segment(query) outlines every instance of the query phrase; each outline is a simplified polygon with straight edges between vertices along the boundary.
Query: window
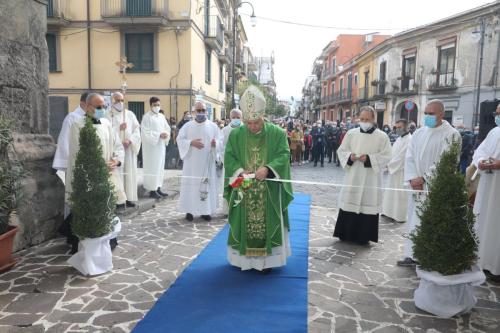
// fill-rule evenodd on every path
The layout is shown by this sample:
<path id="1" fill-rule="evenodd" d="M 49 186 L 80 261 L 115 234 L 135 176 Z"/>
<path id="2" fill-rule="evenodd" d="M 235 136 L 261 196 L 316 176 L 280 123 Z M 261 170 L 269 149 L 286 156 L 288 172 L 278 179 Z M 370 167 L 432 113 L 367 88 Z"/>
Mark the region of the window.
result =
<path id="1" fill-rule="evenodd" d="M 151 6 L 152 1 L 150 0 L 126 0 L 126 10 L 127 16 L 150 16 L 152 15 Z"/>
<path id="2" fill-rule="evenodd" d="M 207 50 L 205 56 L 205 82 L 210 84 L 211 82 L 211 51 L 209 50 Z"/>
<path id="3" fill-rule="evenodd" d="M 332 73 L 335 74 L 336 72 L 336 60 L 335 56 L 332 60 Z"/>
<path id="4" fill-rule="evenodd" d="M 220 92 L 224 92 L 224 67 L 220 62 L 219 64 L 219 90 Z"/>
<path id="5" fill-rule="evenodd" d="M 382 62 L 381 61 L 379 68 L 379 76 L 378 93 L 379 95 L 383 95 L 385 94 L 386 76 L 386 71 L 387 65 L 386 61 Z"/>
<path id="6" fill-rule="evenodd" d="M 454 75 L 455 63 L 455 59 L 456 47 L 454 43 L 446 45 L 440 46 L 438 49 L 438 55 L 437 86 L 453 86 L 455 83 Z"/>
<path id="7" fill-rule="evenodd" d="M 339 81 L 339 97 L 342 99 L 344 96 L 344 90 L 343 92 L 344 86 L 344 78 L 341 78 Z"/>
<path id="8" fill-rule="evenodd" d="M 126 33 L 125 36 L 125 54 L 128 62 L 133 64 L 135 66 L 128 70 L 131 72 L 149 72 L 154 71 L 155 64 L 154 59 L 154 33 Z"/>
<path id="9" fill-rule="evenodd" d="M 58 71 L 57 47 L 57 38 L 56 34 L 51 33 L 47 33 L 46 36 L 46 40 L 48 48 L 49 62 L 49 72 L 54 72 Z"/>
<path id="10" fill-rule="evenodd" d="M 357 86 L 358 84 L 358 75 L 356 72 L 354 75 L 354 85 Z"/>
<path id="11" fill-rule="evenodd" d="M 335 93 L 335 82 L 332 82 L 331 89 L 331 95 L 334 95 Z"/>
<path id="12" fill-rule="evenodd" d="M 402 71 L 401 90 L 404 91 L 412 90 L 414 89 L 413 85 L 414 85 L 416 65 L 416 56 L 413 52 L 413 54 L 404 55 L 403 58 Z"/>
<path id="13" fill-rule="evenodd" d="M 347 93 L 346 97 L 349 99 L 351 98 L 352 94 L 352 73 L 350 72 L 348 73 L 347 82 Z"/>
<path id="14" fill-rule="evenodd" d="M 144 102 L 139 102 L 129 101 L 128 104 L 128 109 L 134 113 L 136 117 L 139 122 L 140 123 L 144 114 Z"/>

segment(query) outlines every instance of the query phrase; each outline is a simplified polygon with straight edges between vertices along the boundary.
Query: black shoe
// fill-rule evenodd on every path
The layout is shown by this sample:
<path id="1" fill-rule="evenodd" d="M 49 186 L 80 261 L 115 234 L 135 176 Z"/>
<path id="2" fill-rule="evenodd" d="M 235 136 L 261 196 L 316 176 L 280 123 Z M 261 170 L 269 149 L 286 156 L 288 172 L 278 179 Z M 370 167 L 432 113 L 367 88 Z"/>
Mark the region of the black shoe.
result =
<path id="1" fill-rule="evenodd" d="M 117 210 L 121 209 L 125 209 L 125 204 L 117 204 L 116 207 Z"/>
<path id="2" fill-rule="evenodd" d="M 204 220 L 208 221 L 211 221 L 211 216 L 209 215 L 203 215 L 201 216 Z"/>
<path id="3" fill-rule="evenodd" d="M 260 271 L 259 272 L 264 275 L 266 275 L 270 273 L 271 273 L 272 269 L 273 268 L 268 268 L 264 269 Z"/>
<path id="4" fill-rule="evenodd" d="M 114 239 L 110 239 L 109 243 L 110 243 L 111 250 L 113 251 L 118 245 L 117 238 L 112 238 Z"/>
<path id="5" fill-rule="evenodd" d="M 136 207 L 136 204 L 132 202 L 127 200 L 125 205 L 127 206 L 125 207 Z"/>
<path id="6" fill-rule="evenodd" d="M 402 260 L 398 261 L 397 260 L 397 265 L 403 267 L 410 267 L 415 266 L 419 263 L 414 260 L 411 258 L 407 257 Z"/>
<path id="7" fill-rule="evenodd" d="M 156 199 L 160 199 L 163 197 L 160 194 L 155 191 L 150 191 L 149 197 L 152 198 Z"/>
<path id="8" fill-rule="evenodd" d="M 496 283 L 500 283 L 500 275 L 496 275 L 492 274 L 489 270 L 483 270 L 483 271 L 487 278 L 489 280 Z"/>
<path id="9" fill-rule="evenodd" d="M 73 236 L 70 241 L 71 247 L 70 254 L 72 255 L 78 252 L 79 239 L 75 236 Z"/>
<path id="10" fill-rule="evenodd" d="M 186 220 L 189 221 L 193 221 L 193 215 L 189 213 L 187 213 L 185 217 Z"/>
<path id="11" fill-rule="evenodd" d="M 331 159 L 330 161 L 329 159 L 328 163 L 332 163 Z"/>
<path id="12" fill-rule="evenodd" d="M 161 191 L 160 187 L 159 187 L 156 192 L 161 196 L 163 197 L 167 197 L 169 195 L 166 193 Z"/>

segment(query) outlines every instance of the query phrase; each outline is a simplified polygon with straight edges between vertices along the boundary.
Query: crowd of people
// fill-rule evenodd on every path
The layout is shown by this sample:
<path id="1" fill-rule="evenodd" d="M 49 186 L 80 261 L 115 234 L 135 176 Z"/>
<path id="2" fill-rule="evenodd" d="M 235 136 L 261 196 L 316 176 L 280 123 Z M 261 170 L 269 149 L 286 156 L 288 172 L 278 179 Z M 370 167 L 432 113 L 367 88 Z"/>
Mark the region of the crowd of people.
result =
<path id="1" fill-rule="evenodd" d="M 289 254 L 287 206 L 292 195 L 290 182 L 261 182 L 267 179 L 290 180 L 290 166 L 308 163 L 323 167 L 326 161 L 344 169 L 345 179 L 339 196 L 337 221 L 333 235 L 341 240 L 365 244 L 378 241 L 379 215 L 384 215 L 398 222 L 408 222 L 408 232 L 419 226 L 418 203 L 422 201 L 439 159 L 453 141 L 461 142 L 460 171 L 472 166 L 482 173 L 474 208 L 480 245 L 480 265 L 495 279 L 500 280 L 499 243 L 491 236 L 500 232 L 496 218 L 500 213 L 493 201 L 497 198 L 500 179 L 494 170 L 500 169 L 500 105 L 495 112 L 497 126 L 479 146 L 473 134 L 461 125 L 455 128 L 444 119 L 444 104 L 437 99 L 426 104 L 424 124 L 420 128 L 404 119 L 398 120 L 394 126 L 385 125 L 378 130 L 375 110 L 368 106 L 362 108 L 355 119 L 347 118 L 346 123 L 317 120 L 313 124 L 292 119 L 272 123 L 264 120 L 265 100 L 257 90 L 250 89 L 241 102 L 242 110 L 232 109 L 228 120 L 209 121 L 206 104 L 196 101 L 192 110 L 185 112 L 179 124 L 172 118 L 167 120 L 161 109 L 161 100 L 155 96 L 150 98 L 150 109 L 139 123 L 133 112 L 125 109 L 123 93 L 114 92 L 110 111 L 105 109 L 103 96 L 93 93 L 82 95 L 79 107 L 64 120 L 53 165 L 54 169 L 66 171 L 66 198 L 65 217 L 70 216 L 71 207 L 67 199 L 71 193 L 72 170 L 78 150 L 78 133 L 88 119 L 93 123 L 103 148 L 103 157 L 108 165 L 117 200 L 117 208 L 134 206 L 137 199 L 137 155 L 142 151 L 144 187 L 151 198 L 159 199 L 168 195 L 162 190 L 167 152 L 174 150 L 182 162 L 182 175 L 178 211 L 184 213 L 186 221 L 192 221 L 196 215 L 209 222 L 219 205 L 219 195 L 224 193 L 224 209 L 232 229 L 228 245 L 228 259 L 230 263 L 243 269 L 255 268 L 262 271 L 285 264 Z M 405 244 L 404 258 L 397 263 L 402 266 L 415 265 L 410 239 Z M 270 239 L 263 231 L 267 228 L 279 229 Z M 274 210 L 276 198 L 281 198 L 282 211 Z M 382 174 L 388 172 L 388 185 L 382 185 Z M 69 237 L 76 253 L 77 240 Z M 243 191 L 242 184 L 254 184 Z"/>

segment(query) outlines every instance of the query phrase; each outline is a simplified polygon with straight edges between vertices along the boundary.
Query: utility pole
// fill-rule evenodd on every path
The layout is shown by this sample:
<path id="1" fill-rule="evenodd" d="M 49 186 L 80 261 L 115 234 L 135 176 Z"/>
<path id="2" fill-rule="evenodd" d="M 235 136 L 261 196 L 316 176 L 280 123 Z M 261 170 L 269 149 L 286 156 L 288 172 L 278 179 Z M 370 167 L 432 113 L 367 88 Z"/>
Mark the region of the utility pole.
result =
<path id="1" fill-rule="evenodd" d="M 478 124 L 479 120 L 480 105 L 481 83 L 482 78 L 483 56 L 484 49 L 485 29 L 485 22 L 483 17 L 480 22 L 480 49 L 479 68 L 476 99 L 475 112 L 473 119 L 472 130 L 475 134 L 475 128 Z"/>

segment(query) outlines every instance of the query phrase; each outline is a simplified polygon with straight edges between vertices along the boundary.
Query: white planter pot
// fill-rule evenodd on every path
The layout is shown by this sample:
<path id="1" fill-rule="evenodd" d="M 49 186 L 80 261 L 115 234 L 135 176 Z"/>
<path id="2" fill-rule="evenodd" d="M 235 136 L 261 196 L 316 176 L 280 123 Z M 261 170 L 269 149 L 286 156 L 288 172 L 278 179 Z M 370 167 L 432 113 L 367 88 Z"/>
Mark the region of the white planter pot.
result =
<path id="1" fill-rule="evenodd" d="M 113 232 L 101 237 L 97 238 L 84 239 L 79 242 L 78 252 L 68 259 L 68 263 L 79 271 L 84 275 L 96 275 L 105 273 L 113 269 L 111 248 L 109 243 L 110 239 L 115 238 L 121 230 L 121 223 L 118 217 L 115 217 L 116 224 Z"/>
<path id="2" fill-rule="evenodd" d="M 442 318 L 448 318 L 468 312 L 473 308 L 477 301 L 474 295 L 474 287 L 482 284 L 485 280 L 485 276 L 478 266 L 473 266 L 470 271 L 466 271 L 460 274 L 445 276 L 437 272 L 422 271 L 418 266 L 416 270 L 418 277 L 421 278 L 419 286 L 415 291 L 414 296 L 415 305 L 420 309 L 438 316 Z"/>

